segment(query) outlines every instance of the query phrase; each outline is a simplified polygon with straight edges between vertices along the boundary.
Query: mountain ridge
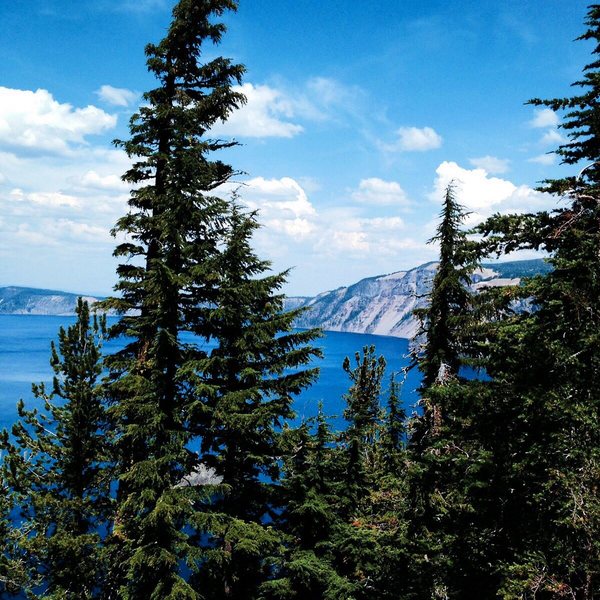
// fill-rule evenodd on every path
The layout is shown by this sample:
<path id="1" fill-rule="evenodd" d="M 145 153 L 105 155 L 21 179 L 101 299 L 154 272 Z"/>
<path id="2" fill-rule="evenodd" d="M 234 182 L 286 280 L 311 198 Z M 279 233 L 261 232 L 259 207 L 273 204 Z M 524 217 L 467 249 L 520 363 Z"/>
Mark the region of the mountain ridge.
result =
<path id="1" fill-rule="evenodd" d="M 298 308 L 306 309 L 295 324 L 303 328 L 319 327 L 325 330 L 382 335 L 412 339 L 419 327 L 412 313 L 415 308 L 424 307 L 438 262 L 429 262 L 410 269 L 362 279 L 348 286 L 344 286 L 309 297 L 291 296 L 286 298 L 285 305 L 286 310 Z M 65 316 L 72 315 L 79 295 L 74 293 L 15 286 L 0 287 L 0 314 L 25 315 L 50 315 Z M 521 278 L 547 272 L 552 268 L 542 259 L 497 263 L 486 263 L 473 275 L 473 286 L 475 290 L 485 286 L 518 285 Z M 98 296 L 82 295 L 91 305 L 103 298 Z"/>

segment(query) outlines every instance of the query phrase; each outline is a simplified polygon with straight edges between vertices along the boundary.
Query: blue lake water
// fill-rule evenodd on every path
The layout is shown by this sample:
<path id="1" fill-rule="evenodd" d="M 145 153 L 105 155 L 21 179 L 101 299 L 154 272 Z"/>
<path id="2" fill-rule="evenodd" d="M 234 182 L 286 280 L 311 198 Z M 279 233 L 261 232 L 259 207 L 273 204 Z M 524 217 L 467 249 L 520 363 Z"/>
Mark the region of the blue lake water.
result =
<path id="1" fill-rule="evenodd" d="M 51 380 L 52 372 L 49 362 L 51 340 L 55 339 L 60 326 L 67 326 L 75 321 L 73 317 L 18 315 L 0 315 L 0 429 L 10 426 L 17 419 L 16 404 L 21 397 L 26 402 L 32 398 L 31 384 Z M 348 333 L 327 332 L 315 343 L 323 349 L 324 358 L 314 362 L 321 370 L 319 379 L 313 386 L 302 393 L 295 402 L 295 409 L 299 419 L 312 416 L 316 413 L 319 401 L 323 402 L 326 413 L 333 417 L 334 424 L 340 424 L 340 417 L 344 407 L 343 395 L 349 387 L 349 380 L 341 366 L 346 355 L 351 357 L 365 345 L 374 345 L 378 354 L 385 356 L 388 367 L 388 381 L 390 373 L 400 371 L 408 362 L 407 356 L 408 340 L 390 337 Z M 402 396 L 406 408 L 409 414 L 416 399 L 414 391 L 418 384 L 418 373 L 411 372 L 403 387 Z M 105 345 L 107 353 L 118 347 L 118 341 L 112 341 Z"/>

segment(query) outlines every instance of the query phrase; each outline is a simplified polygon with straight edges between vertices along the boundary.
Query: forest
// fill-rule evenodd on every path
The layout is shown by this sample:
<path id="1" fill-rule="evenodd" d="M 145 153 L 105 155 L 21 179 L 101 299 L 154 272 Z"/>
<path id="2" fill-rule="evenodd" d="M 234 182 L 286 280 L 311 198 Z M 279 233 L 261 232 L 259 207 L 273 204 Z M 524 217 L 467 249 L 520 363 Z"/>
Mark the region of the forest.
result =
<path id="1" fill-rule="evenodd" d="M 319 330 L 293 328 L 303 309 L 285 311 L 282 289 L 288 273 L 274 273 L 251 245 L 261 216 L 246 209 L 235 193 L 225 198 L 218 190 L 239 172 L 218 156 L 237 142 L 211 137 L 211 129 L 246 102 L 238 88 L 246 68 L 214 52 L 226 30 L 221 18 L 237 9 L 237 0 L 178 0 L 165 38 L 146 47 L 147 68 L 157 81 L 130 122 L 130 137 L 116 142 L 132 161 L 122 178 L 131 188 L 128 211 L 115 225 L 118 282 L 112 296 L 93 309 L 79 300 L 76 323 L 60 330 L 49 354 L 54 383 L 32 387 L 42 409 L 18 402 L 19 422 L 1 434 L 0 557 L 0 598 L 171 600 L 283 600 L 560 599 L 600 599 L 600 5 L 590 5 L 581 40 L 592 40 L 596 47 L 570 97 L 527 101 L 560 112 L 567 141 L 554 150 L 573 175 L 544 181 L 539 189 L 557 198 L 555 211 L 496 215 L 467 230 L 458 185 L 447 186 L 434 240 L 439 248 L 439 264 L 426 308 L 416 310 L 421 329 L 412 344 L 411 367 L 421 372 L 418 412 L 407 415 L 399 399 L 404 373 L 387 373 L 385 359 L 371 346 L 360 349 L 342 364 L 348 379 L 343 430 L 334 429 L 323 405 L 314 419 L 294 421 L 293 399 L 316 380 Z M 552 268 L 517 285 L 472 291 L 470 283 L 481 262 L 526 249 L 544 251 Z M 106 339 L 122 339 L 122 349 L 110 354 L 102 349 Z M 110 310 L 121 316 L 108 328 L 105 315 Z"/>

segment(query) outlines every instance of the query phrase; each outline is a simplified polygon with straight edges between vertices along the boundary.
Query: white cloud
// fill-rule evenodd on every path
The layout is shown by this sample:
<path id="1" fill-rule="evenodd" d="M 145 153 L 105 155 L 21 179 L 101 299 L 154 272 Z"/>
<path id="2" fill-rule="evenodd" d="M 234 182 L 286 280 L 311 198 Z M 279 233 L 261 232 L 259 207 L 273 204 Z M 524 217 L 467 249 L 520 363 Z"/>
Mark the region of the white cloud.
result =
<path id="1" fill-rule="evenodd" d="M 87 135 L 98 134 L 116 126 L 117 118 L 92 105 L 82 108 L 75 108 L 70 104 L 57 102 L 47 90 L 39 89 L 35 91 L 12 89 L 0 86 L 0 146 L 21 148 L 50 153 L 66 153 L 73 144 L 83 144 Z"/>
<path id="2" fill-rule="evenodd" d="M 95 92 L 103 102 L 116 106 L 123 107 L 127 107 L 131 104 L 138 98 L 139 94 L 131 90 L 124 88 L 118 88 L 108 85 L 103 85 Z"/>
<path id="3" fill-rule="evenodd" d="M 236 91 L 242 92 L 246 97 L 247 103 L 231 114 L 225 123 L 217 123 L 213 128 L 212 132 L 217 135 L 224 135 L 261 138 L 268 137 L 276 137 L 291 138 L 303 131 L 303 126 L 288 121 L 295 114 L 292 102 L 283 92 L 266 85 L 254 85 L 250 83 L 246 83 L 241 86 L 235 86 Z"/>
<path id="4" fill-rule="evenodd" d="M 316 210 L 309 200 L 306 193 L 299 183 L 292 178 L 286 177 L 279 179 L 266 179 L 261 176 L 247 181 L 238 190 L 241 198 L 253 209 L 259 209 L 267 218 L 275 214 L 290 218 L 296 218 L 316 215 Z"/>
<path id="5" fill-rule="evenodd" d="M 489 174 L 501 174 L 506 173 L 509 169 L 510 160 L 506 159 L 502 159 L 488 155 L 481 157 L 468 159 L 470 163 L 477 168 L 485 170 Z"/>
<path id="6" fill-rule="evenodd" d="M 456 186 L 456 195 L 458 202 L 472 213 L 467 220 L 468 224 L 475 224 L 496 212 L 505 213 L 518 213 L 541 210 L 554 207 L 556 201 L 553 197 L 525 185 L 518 186 L 508 180 L 495 177 L 490 177 L 484 169 L 463 169 L 457 163 L 445 161 L 437 167 L 433 193 L 429 194 L 431 199 L 437 202 L 441 202 L 444 196 L 445 189 L 450 182 L 454 182 Z"/>
<path id="7" fill-rule="evenodd" d="M 540 143 L 544 145 L 551 145 L 562 144 L 568 141 L 555 129 L 550 129 L 544 134 L 540 140 Z"/>
<path id="8" fill-rule="evenodd" d="M 333 231 L 331 236 L 326 243 L 331 243 L 332 247 L 338 250 L 345 251 L 353 251 L 368 252 L 370 249 L 370 245 L 367 239 L 367 233 L 360 231 Z"/>
<path id="9" fill-rule="evenodd" d="M 440 148 L 444 139 L 431 127 L 425 127 L 421 128 L 415 127 L 400 127 L 397 131 L 398 140 L 390 144 L 380 143 L 380 147 L 384 150 L 390 152 L 422 152 Z"/>
<path id="10" fill-rule="evenodd" d="M 360 220 L 360 222 L 364 227 L 364 228 L 375 232 L 396 231 L 404 228 L 405 224 L 402 218 L 390 216 L 391 217 L 385 217 L 365 218 Z"/>
<path id="11" fill-rule="evenodd" d="M 299 218 L 295 218 L 293 219 L 267 219 L 264 223 L 267 228 L 283 233 L 288 236 L 298 239 L 306 238 L 314 232 L 316 228 L 315 224 L 307 219 Z"/>
<path id="12" fill-rule="evenodd" d="M 556 127 L 560 121 L 558 115 L 552 110 L 548 108 L 544 108 L 540 109 L 535 109 L 534 116 L 530 122 L 530 126 L 536 128 L 541 128 Z"/>
<path id="13" fill-rule="evenodd" d="M 60 219 L 52 222 L 50 226 L 50 232 L 55 238 L 60 239 L 69 238 L 79 242 L 98 241 L 111 243 L 112 239 L 108 228 L 98 226 L 66 219 Z"/>
<path id="14" fill-rule="evenodd" d="M 58 241 L 40 232 L 32 230 L 29 224 L 19 224 L 14 232 L 15 239 L 19 241 L 35 247 L 54 246 L 58 245 Z"/>
<path id="15" fill-rule="evenodd" d="M 131 187 L 131 185 L 122 181 L 120 176 L 115 174 L 100 175 L 95 170 L 88 170 L 81 178 L 79 182 L 81 186 L 93 189 L 120 192 L 127 192 Z"/>
<path id="16" fill-rule="evenodd" d="M 370 216 L 366 206 L 349 206 L 346 201 L 336 207 L 330 207 L 317 211 L 303 187 L 293 178 L 270 179 L 259 177 L 243 182 L 237 190 L 240 200 L 250 209 L 259 211 L 258 220 L 264 226 L 257 231 L 255 240 L 259 252 L 276 260 L 284 268 L 299 261 L 304 268 L 309 264 L 322 264 L 325 256 L 333 266 L 339 260 L 348 260 L 373 261 L 372 269 L 384 256 L 386 260 L 400 249 L 405 247 L 403 238 L 398 235 L 405 227 L 404 220 L 395 214 L 387 216 Z M 396 212 L 398 198 L 405 199 L 398 184 L 376 179 L 377 185 L 368 182 L 357 190 L 364 194 L 377 192 L 382 207 L 393 198 Z M 231 183 L 223 193 L 233 189 Z"/>
<path id="17" fill-rule="evenodd" d="M 356 202 L 363 203 L 367 205 L 388 206 L 404 207 L 410 203 L 406 193 L 398 183 L 394 181 L 386 181 L 379 178 L 368 178 L 360 181 L 358 189 L 352 193 L 352 197 Z"/>
<path id="18" fill-rule="evenodd" d="M 557 156 L 553 153 L 545 153 L 528 159 L 528 162 L 537 163 L 542 165 L 549 166 L 555 164 Z"/>
<path id="19" fill-rule="evenodd" d="M 17 202 L 31 203 L 31 204 L 47 208 L 80 208 L 80 202 L 76 197 L 64 194 L 60 192 L 34 192 L 26 194 L 20 188 L 15 188 L 10 193 L 11 199 Z"/>

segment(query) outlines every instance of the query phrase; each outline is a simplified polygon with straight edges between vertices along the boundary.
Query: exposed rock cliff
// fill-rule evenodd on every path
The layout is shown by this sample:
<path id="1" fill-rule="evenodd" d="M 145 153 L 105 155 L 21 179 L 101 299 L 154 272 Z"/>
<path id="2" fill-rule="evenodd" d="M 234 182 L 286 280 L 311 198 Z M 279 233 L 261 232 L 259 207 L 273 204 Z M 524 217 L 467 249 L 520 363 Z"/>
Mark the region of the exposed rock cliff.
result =
<path id="1" fill-rule="evenodd" d="M 322 293 L 315 297 L 291 297 L 286 299 L 286 309 L 307 307 L 297 324 L 300 327 L 320 327 L 326 330 L 347 332 L 376 334 L 407 338 L 413 337 L 417 329 L 417 324 L 412 314 L 413 309 L 424 306 L 438 263 L 427 263 L 410 270 L 364 279 L 350 286 Z M 16 287 L 0 288 L 0 314 L 74 315 L 77 295 L 65 292 Z M 487 264 L 474 276 L 474 289 L 492 285 L 517 285 L 522 277 L 547 272 L 550 268 L 543 260 L 531 260 L 505 263 Z M 91 305 L 101 298 L 86 296 Z"/>
<path id="2" fill-rule="evenodd" d="M 407 338 L 412 338 L 417 330 L 418 324 L 412 313 L 413 309 L 424 306 L 438 263 L 428 263 L 413 269 L 361 280 L 355 284 L 320 294 L 304 303 L 307 310 L 298 322 L 299 327 L 321 327 L 326 330 L 385 335 Z M 521 277 L 529 276 L 548 271 L 548 266 L 542 259 L 507 263 L 487 264 L 473 276 L 474 288 L 479 289 L 485 286 L 518 285 Z"/>

